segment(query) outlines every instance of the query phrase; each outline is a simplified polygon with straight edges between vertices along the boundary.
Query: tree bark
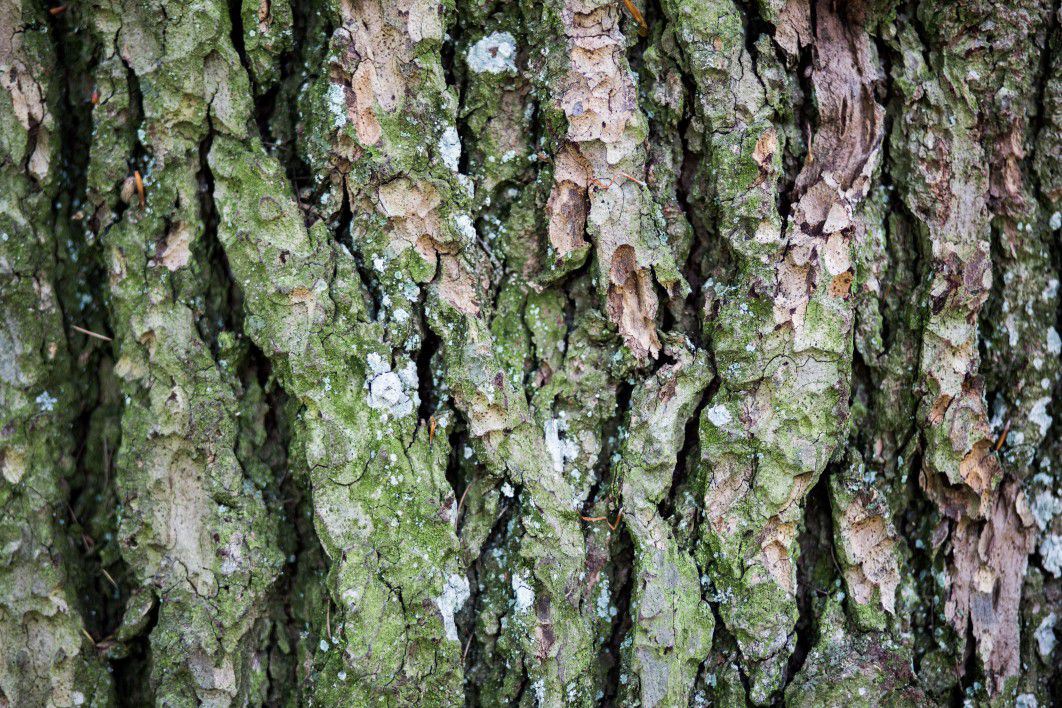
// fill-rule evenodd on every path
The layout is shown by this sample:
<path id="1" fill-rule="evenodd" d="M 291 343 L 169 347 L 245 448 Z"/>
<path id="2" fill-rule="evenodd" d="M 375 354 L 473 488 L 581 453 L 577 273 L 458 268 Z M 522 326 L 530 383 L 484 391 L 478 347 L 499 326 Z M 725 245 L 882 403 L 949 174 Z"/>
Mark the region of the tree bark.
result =
<path id="1" fill-rule="evenodd" d="M 519 0 L 84 0 L 0 0 L 0 705 L 954 705 L 1049 705 L 1062 689 L 1055 643 L 1062 574 L 1060 271 L 1062 267 L 1062 33 L 1058 3 L 922 0 Z"/>

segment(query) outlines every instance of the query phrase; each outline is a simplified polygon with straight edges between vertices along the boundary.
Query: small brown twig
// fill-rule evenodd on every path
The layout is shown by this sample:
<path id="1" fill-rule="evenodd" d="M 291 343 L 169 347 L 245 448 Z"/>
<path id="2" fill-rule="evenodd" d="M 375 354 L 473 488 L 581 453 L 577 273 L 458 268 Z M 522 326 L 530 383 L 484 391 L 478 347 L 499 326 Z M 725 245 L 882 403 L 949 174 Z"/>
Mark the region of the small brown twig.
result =
<path id="1" fill-rule="evenodd" d="M 146 198 L 144 185 L 142 177 L 138 170 L 134 172 L 134 178 L 141 208 L 146 207 Z"/>
<path id="2" fill-rule="evenodd" d="M 478 480 L 474 480 L 469 484 L 467 485 L 460 498 L 455 514 L 455 523 L 460 519 L 461 515 L 461 511 L 466 497 L 469 491 L 474 484 Z"/>
<path id="3" fill-rule="evenodd" d="M 113 341 L 111 337 L 106 336 L 81 327 L 76 325 L 71 325 L 71 328 L 76 331 L 85 335 L 93 337 L 99 339 L 103 341 L 109 342 Z"/>
<path id="4" fill-rule="evenodd" d="M 617 529 L 623 515 L 623 508 L 621 507 L 618 512 L 614 522 L 609 522 L 607 516 L 591 517 L 579 515 L 583 521 L 590 522 L 596 522 L 605 521 L 611 531 L 615 531 Z"/>
<path id="5" fill-rule="evenodd" d="M 468 640 L 465 646 L 462 657 L 462 663 L 464 663 L 467 657 L 467 654 L 470 648 L 472 641 L 473 637 L 469 636 Z"/>
<path id="6" fill-rule="evenodd" d="M 102 573 L 115 589 L 119 589 L 119 586 L 113 578 L 106 569 L 101 567 L 100 569 Z"/>
<path id="7" fill-rule="evenodd" d="M 631 0 L 623 0 L 623 4 L 632 17 L 639 24 L 639 34 L 644 37 L 649 34 L 649 28 L 647 23 L 642 14 Z"/>
<path id="8" fill-rule="evenodd" d="M 1000 450 L 1005 443 L 1011 426 L 1011 421 L 1008 419 L 1005 423 L 1004 427 L 999 436 L 994 446 L 993 450 L 997 452 Z"/>
<path id="9" fill-rule="evenodd" d="M 593 176 L 589 177 L 589 182 L 599 188 L 607 191 L 617 180 L 622 178 L 630 181 L 642 187 L 647 187 L 646 183 L 624 172 L 620 172 L 615 175 L 606 183 L 605 183 Z"/>

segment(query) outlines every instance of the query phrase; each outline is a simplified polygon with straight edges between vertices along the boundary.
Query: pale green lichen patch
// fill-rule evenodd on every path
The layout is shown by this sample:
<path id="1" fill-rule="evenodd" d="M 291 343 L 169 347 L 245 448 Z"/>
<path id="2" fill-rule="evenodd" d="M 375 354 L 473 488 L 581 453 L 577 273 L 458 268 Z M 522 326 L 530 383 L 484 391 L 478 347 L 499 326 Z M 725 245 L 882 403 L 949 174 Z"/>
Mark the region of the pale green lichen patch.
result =
<path id="1" fill-rule="evenodd" d="M 416 421 L 408 367 L 394 371 L 390 353 L 383 354 L 379 326 L 368 320 L 353 259 L 320 228 L 304 229 L 294 201 L 272 192 L 280 177 L 279 166 L 263 153 L 249 155 L 239 143 L 218 137 L 212 155 L 221 224 L 218 231 L 236 278 L 247 296 L 249 333 L 279 368 L 284 389 L 304 405 L 298 419 L 314 502 L 315 526 L 332 564 L 328 585 L 339 611 L 332 621 L 334 635 L 316 652 L 315 692 L 323 703 L 337 691 L 355 691 L 366 699 L 391 693 L 409 698 L 428 691 L 458 691 L 460 672 L 442 674 L 431 669 L 439 652 L 460 656 L 453 624 L 458 592 L 446 589 L 460 586 L 454 530 L 454 499 L 440 465 L 447 457 L 447 418 L 442 418 L 430 441 L 427 426 Z M 432 608 L 413 618 L 402 611 L 402 603 L 426 602 Z M 258 206 L 268 196 L 275 200 L 279 213 L 264 221 Z"/>
<path id="2" fill-rule="evenodd" d="M 677 363 L 665 366 L 632 394 L 632 415 L 613 475 L 620 480 L 623 521 L 634 541 L 635 557 L 631 606 L 632 626 L 625 664 L 635 676 L 622 691 L 626 701 L 650 705 L 687 704 L 698 668 L 708 655 L 715 621 L 708 603 L 701 598 L 700 574 L 693 557 L 678 547 L 658 509 L 661 502 L 667 497 L 683 440 L 684 428 L 712 374 L 704 352 L 691 351 L 685 343 L 677 340 L 664 349 Z"/>

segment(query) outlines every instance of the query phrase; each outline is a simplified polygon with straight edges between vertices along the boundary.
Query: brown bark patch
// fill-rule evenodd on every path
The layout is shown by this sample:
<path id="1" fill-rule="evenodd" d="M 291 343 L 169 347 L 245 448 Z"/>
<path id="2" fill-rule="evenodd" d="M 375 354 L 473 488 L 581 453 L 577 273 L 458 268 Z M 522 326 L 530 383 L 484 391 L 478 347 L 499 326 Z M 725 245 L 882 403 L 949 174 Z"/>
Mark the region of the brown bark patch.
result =
<path id="1" fill-rule="evenodd" d="M 458 257 L 453 255 L 440 254 L 441 278 L 439 289 L 440 294 L 446 302 L 466 315 L 477 316 L 480 311 L 476 294 L 477 290 L 471 275 L 462 265 Z"/>
<path id="2" fill-rule="evenodd" d="M 857 498 L 847 508 L 840 522 L 837 537 L 843 545 L 845 553 L 852 565 L 845 570 L 846 581 L 855 602 L 866 605 L 872 600 L 874 591 L 878 590 L 882 607 L 891 614 L 895 614 L 895 595 L 900 582 L 899 567 L 895 552 L 895 543 L 893 531 L 882 516 L 871 511 L 861 499 Z"/>
<path id="3" fill-rule="evenodd" d="M 1017 674 L 1020 668 L 1020 602 L 1028 555 L 1032 550 L 1035 537 L 1032 520 L 1018 481 L 1008 481 L 999 489 L 983 521 L 964 519 L 958 523 L 952 535 L 953 553 L 952 587 L 944 612 L 959 634 L 964 634 L 968 623 L 977 643 L 977 652 L 984 665 L 994 692 L 999 690 L 1007 677 Z"/>
<path id="4" fill-rule="evenodd" d="M 653 319 L 646 312 L 655 312 L 655 298 L 650 277 L 647 271 L 639 267 L 634 248 L 624 243 L 613 254 L 609 271 L 610 281 L 608 293 L 608 314 L 613 321 L 617 322 L 629 345 L 638 356 L 656 356 L 661 346 Z"/>
<path id="5" fill-rule="evenodd" d="M 560 256 L 564 255 L 586 245 L 584 236 L 587 215 L 586 188 L 566 179 L 554 183 L 546 208 L 549 222 L 548 229 L 550 243 Z"/>
<path id="6" fill-rule="evenodd" d="M 845 272 L 833 277 L 830 284 L 829 291 L 830 295 L 834 297 L 847 297 L 850 293 L 853 276 L 850 272 Z"/>
<path id="7" fill-rule="evenodd" d="M 184 267 L 189 263 L 191 255 L 190 250 L 192 231 L 189 225 L 180 221 L 168 234 L 159 252 L 158 258 L 161 264 L 172 272 Z"/>

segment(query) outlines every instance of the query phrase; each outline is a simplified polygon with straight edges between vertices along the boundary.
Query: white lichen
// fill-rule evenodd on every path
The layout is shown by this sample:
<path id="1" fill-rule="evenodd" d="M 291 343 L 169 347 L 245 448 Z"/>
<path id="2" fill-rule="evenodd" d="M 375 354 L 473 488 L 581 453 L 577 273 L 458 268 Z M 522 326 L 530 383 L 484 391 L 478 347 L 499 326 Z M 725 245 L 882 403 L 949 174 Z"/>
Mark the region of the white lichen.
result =
<path id="1" fill-rule="evenodd" d="M 1046 662 L 1053 651 L 1056 642 L 1054 629 L 1056 622 L 1056 614 L 1053 612 L 1046 616 L 1037 628 L 1034 634 L 1037 643 L 1038 651 L 1042 659 Z"/>
<path id="2" fill-rule="evenodd" d="M 47 391 L 46 391 L 39 394 L 35 400 L 40 410 L 48 412 L 52 411 L 58 399 L 54 397 Z"/>
<path id="3" fill-rule="evenodd" d="M 528 611 L 531 607 L 534 601 L 534 592 L 523 575 L 514 572 L 511 583 L 515 599 L 515 609 L 517 613 L 522 613 Z"/>
<path id="4" fill-rule="evenodd" d="M 1047 413 L 1047 407 L 1050 403 L 1051 399 L 1047 397 L 1036 400 L 1029 415 L 1029 420 L 1039 427 L 1041 436 L 1045 436 L 1053 421 L 1052 416 Z"/>
<path id="5" fill-rule="evenodd" d="M 327 92 L 328 104 L 329 109 L 333 116 L 334 120 L 334 128 L 341 129 L 346 125 L 348 118 L 346 107 L 345 93 L 344 86 L 333 83 L 330 84 Z"/>
<path id="6" fill-rule="evenodd" d="M 1055 298 L 1058 293 L 1060 282 L 1058 278 L 1050 278 L 1041 293 L 1041 299 L 1046 302 Z"/>
<path id="7" fill-rule="evenodd" d="M 731 421 L 731 414 L 724 405 L 717 405 L 708 410 L 707 415 L 710 422 L 717 427 L 722 427 Z"/>
<path id="8" fill-rule="evenodd" d="M 467 242 L 474 242 L 476 238 L 476 232 L 471 218 L 466 214 L 462 213 L 455 216 L 453 220 L 458 231 Z"/>
<path id="9" fill-rule="evenodd" d="M 544 680 L 540 678 L 535 681 L 532 686 L 537 701 L 536 706 L 542 706 L 546 705 L 545 685 Z"/>
<path id="10" fill-rule="evenodd" d="M 1025 693 L 1017 696 L 1014 703 L 1015 708 L 1038 708 L 1039 706 L 1038 701 L 1035 695 L 1030 693 Z"/>
<path id="11" fill-rule="evenodd" d="M 1057 514 L 1062 513 L 1062 500 L 1052 492 L 1048 490 L 1044 490 L 1035 496 L 1030 506 L 1033 516 L 1038 526 L 1041 530 L 1045 530 Z"/>
<path id="12" fill-rule="evenodd" d="M 611 605 L 611 600 L 608 579 L 604 578 L 601 582 L 598 596 L 596 604 L 596 612 L 598 617 L 602 619 L 609 619 L 612 613 L 610 613 Z"/>
<path id="13" fill-rule="evenodd" d="M 366 360 L 370 370 L 370 375 L 367 384 L 369 389 L 368 404 L 373 409 L 385 411 L 388 416 L 399 418 L 410 415 L 419 404 L 419 396 L 417 392 L 417 376 L 415 366 L 410 362 L 397 372 L 391 370 L 390 366 L 382 357 L 375 353 L 370 353 Z"/>
<path id="14" fill-rule="evenodd" d="M 1045 537 L 1042 541 L 1039 549 L 1044 569 L 1051 573 L 1054 577 L 1058 578 L 1062 573 L 1062 538 L 1054 534 Z"/>
<path id="15" fill-rule="evenodd" d="M 448 169 L 454 172 L 458 171 L 462 149 L 459 135 L 457 129 L 453 126 L 448 126 L 444 131 L 438 142 L 438 147 L 441 159 Z"/>
<path id="16" fill-rule="evenodd" d="M 509 32 L 495 32 L 477 41 L 468 51 L 466 57 L 469 69 L 475 73 L 484 73 L 499 74 L 505 72 L 516 72 L 516 67 L 514 61 L 516 53 L 516 45 L 514 37 Z"/>
<path id="17" fill-rule="evenodd" d="M 455 614 L 464 604 L 470 596 L 470 587 L 466 577 L 455 573 L 449 576 L 446 582 L 442 594 L 435 601 L 443 620 L 444 628 L 447 639 L 454 641 L 458 640 L 456 625 L 454 619 Z"/>
<path id="18" fill-rule="evenodd" d="M 1055 355 L 1062 354 L 1062 338 L 1054 327 L 1049 327 L 1047 334 L 1047 349 L 1050 354 Z"/>
<path id="19" fill-rule="evenodd" d="M 556 419 L 551 419 L 544 424 L 545 442 L 546 446 L 551 458 L 554 471 L 558 473 L 563 473 L 564 453 L 559 436 L 558 429 L 558 425 Z"/>
<path id="20" fill-rule="evenodd" d="M 1019 342 L 1019 332 L 1014 315 L 1012 314 L 1005 319 L 1005 324 L 1008 334 L 1008 343 L 1011 348 L 1016 347 Z"/>

